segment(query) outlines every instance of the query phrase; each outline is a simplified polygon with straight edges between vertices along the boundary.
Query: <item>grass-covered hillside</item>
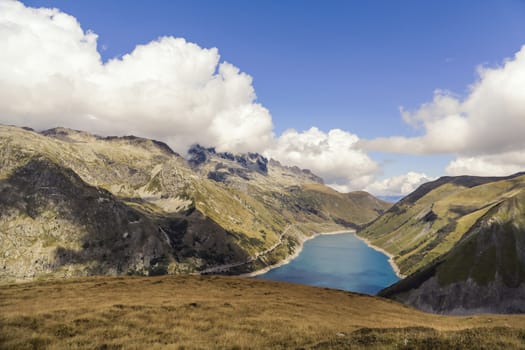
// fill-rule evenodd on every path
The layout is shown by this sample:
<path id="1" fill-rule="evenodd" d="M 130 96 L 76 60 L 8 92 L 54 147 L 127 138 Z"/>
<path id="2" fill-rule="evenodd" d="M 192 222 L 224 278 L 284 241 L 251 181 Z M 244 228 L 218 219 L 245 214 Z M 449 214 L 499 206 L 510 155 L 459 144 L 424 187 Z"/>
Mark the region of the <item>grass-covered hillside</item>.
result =
<path id="1" fill-rule="evenodd" d="M 506 178 L 490 178 L 463 176 L 459 177 L 445 177 L 425 184 L 396 204 L 380 217 L 363 230 L 359 234 L 390 253 L 394 256 L 394 260 L 403 274 L 408 275 L 422 268 L 444 254 L 450 251 L 454 246 L 484 215 L 507 199 L 511 198 L 525 191 L 525 175 L 519 174 Z"/>
<path id="2" fill-rule="evenodd" d="M 525 192 L 519 192 L 490 208 L 462 237 L 452 250 L 404 280 L 382 291 L 381 295 L 392 298 L 428 311 L 459 314 L 488 312 L 511 313 L 525 313 Z"/>
<path id="3" fill-rule="evenodd" d="M 374 244 L 383 248 L 394 255 L 394 260 L 407 278 L 383 290 L 379 294 L 431 312 L 461 314 L 469 314 L 482 312 L 515 313 L 525 312 L 525 175 L 517 174 L 509 177 L 498 178 L 468 177 L 447 177 L 425 184 L 399 202 L 359 233 Z"/>
<path id="4" fill-rule="evenodd" d="M 191 148 L 187 159 L 175 153 L 165 143 L 133 136 L 117 137 L 101 137 L 84 132 L 61 128 L 38 132 L 24 128 L 0 125 L 0 282 L 29 279 L 44 276 L 68 277 L 101 274 L 119 275 L 128 274 L 148 275 L 202 272 L 239 273 L 252 271 L 280 261 L 295 251 L 305 237 L 315 232 L 359 227 L 374 219 L 391 206 L 367 194 L 340 194 L 324 186 L 321 179 L 307 170 L 285 166 L 254 153 L 235 155 L 195 146 Z"/>
<path id="5" fill-rule="evenodd" d="M 522 349 L 525 336 L 525 317 L 521 315 L 488 315 L 465 317 L 450 317 L 427 314 L 386 299 L 334 290 L 245 278 L 210 276 L 164 276 L 160 277 L 94 277 L 79 279 L 44 281 L 0 286 L 0 349 L 271 349 Z"/>

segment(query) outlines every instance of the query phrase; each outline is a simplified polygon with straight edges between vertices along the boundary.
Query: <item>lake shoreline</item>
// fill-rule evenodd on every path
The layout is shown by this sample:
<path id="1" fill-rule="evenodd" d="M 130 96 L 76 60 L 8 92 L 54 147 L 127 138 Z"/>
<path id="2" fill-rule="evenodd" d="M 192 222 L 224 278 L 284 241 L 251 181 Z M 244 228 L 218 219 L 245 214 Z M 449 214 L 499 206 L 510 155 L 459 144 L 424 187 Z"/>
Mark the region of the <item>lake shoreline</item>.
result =
<path id="1" fill-rule="evenodd" d="M 294 253 L 288 256 L 283 260 L 275 264 L 267 266 L 263 268 L 249 273 L 241 274 L 240 277 L 255 277 L 266 273 L 271 270 L 289 264 L 293 260 L 299 256 L 303 249 L 304 243 L 309 240 L 313 239 L 319 236 L 324 235 L 350 234 L 356 234 L 356 231 L 351 229 L 347 230 L 342 230 L 326 232 L 315 233 L 310 236 L 305 236 L 301 239 L 299 239 L 299 243 L 294 252 Z"/>
<path id="2" fill-rule="evenodd" d="M 388 257 L 388 261 L 397 277 L 401 279 L 405 278 L 406 276 L 402 274 L 401 273 L 399 268 L 395 262 L 394 259 L 394 255 L 393 255 L 381 248 L 372 244 L 369 240 L 365 238 L 360 236 L 356 233 L 354 231 L 354 236 L 355 234 L 356 238 L 362 241 L 369 247 L 387 256 Z"/>
<path id="3" fill-rule="evenodd" d="M 394 260 L 394 256 L 388 252 L 381 248 L 372 244 L 369 240 L 363 237 L 359 236 L 355 230 L 347 229 L 349 230 L 342 230 L 326 232 L 315 233 L 310 236 L 303 236 L 303 238 L 299 240 L 299 244 L 293 254 L 289 255 L 283 260 L 275 264 L 270 265 L 258 270 L 248 273 L 242 274 L 239 276 L 246 277 L 255 277 L 266 273 L 272 270 L 288 264 L 296 258 L 297 258 L 302 251 L 305 242 L 315 238 L 322 235 L 352 234 L 356 237 L 356 238 L 365 243 L 370 248 L 383 254 L 388 257 L 388 261 L 393 271 L 398 278 L 402 279 L 406 277 L 405 275 L 401 274 L 400 270 Z"/>

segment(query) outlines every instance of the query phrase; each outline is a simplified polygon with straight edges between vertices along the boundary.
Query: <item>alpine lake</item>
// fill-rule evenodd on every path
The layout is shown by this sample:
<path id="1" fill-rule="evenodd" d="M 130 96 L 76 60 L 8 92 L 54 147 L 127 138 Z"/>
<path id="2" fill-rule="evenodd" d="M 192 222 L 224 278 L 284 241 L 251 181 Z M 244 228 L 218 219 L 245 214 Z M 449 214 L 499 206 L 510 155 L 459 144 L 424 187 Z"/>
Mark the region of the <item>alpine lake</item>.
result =
<path id="1" fill-rule="evenodd" d="M 297 257 L 288 263 L 273 269 L 256 277 L 257 278 L 296 283 L 321 287 L 339 289 L 349 291 L 374 295 L 384 288 L 400 280 L 392 268 L 386 255 L 370 247 L 364 242 L 356 237 L 354 233 L 345 233 L 320 235 L 304 243 L 303 249 Z"/>

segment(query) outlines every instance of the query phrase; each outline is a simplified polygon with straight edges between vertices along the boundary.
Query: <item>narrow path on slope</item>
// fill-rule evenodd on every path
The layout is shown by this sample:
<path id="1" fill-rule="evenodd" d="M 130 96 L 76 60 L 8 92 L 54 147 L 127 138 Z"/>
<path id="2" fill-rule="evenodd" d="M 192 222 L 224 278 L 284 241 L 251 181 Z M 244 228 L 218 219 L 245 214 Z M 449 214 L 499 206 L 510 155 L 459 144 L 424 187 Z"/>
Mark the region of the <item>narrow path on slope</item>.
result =
<path id="1" fill-rule="evenodd" d="M 267 249 L 263 251 L 257 253 L 253 256 L 250 256 L 246 261 L 227 264 L 220 265 L 211 267 L 198 272 L 200 274 L 206 274 L 220 272 L 224 272 L 229 270 L 232 268 L 242 266 L 249 263 L 255 261 L 261 257 L 268 254 L 274 250 L 283 243 L 283 237 L 287 234 L 289 230 L 293 228 L 297 224 L 289 224 L 283 231 L 280 235 L 278 241 L 273 245 Z"/>

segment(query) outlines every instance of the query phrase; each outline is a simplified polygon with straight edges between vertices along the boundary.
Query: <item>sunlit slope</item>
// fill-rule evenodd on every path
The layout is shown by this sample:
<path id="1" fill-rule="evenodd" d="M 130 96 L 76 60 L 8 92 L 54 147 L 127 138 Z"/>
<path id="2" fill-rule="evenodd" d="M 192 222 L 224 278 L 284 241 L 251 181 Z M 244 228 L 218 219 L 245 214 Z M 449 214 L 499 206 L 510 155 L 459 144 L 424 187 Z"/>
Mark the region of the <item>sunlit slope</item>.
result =
<path id="1" fill-rule="evenodd" d="M 210 276 L 163 276 L 159 277 L 96 277 L 80 279 L 26 283 L 0 287 L 0 348 L 11 349 L 36 348 L 41 349 L 52 348 L 199 349 L 219 348 L 230 349 L 401 349 L 489 349 L 522 347 L 525 334 L 525 316 L 493 315 L 466 317 L 447 317 L 427 314 L 386 299 L 334 290 L 261 280 Z"/>
<path id="2" fill-rule="evenodd" d="M 445 254 L 429 265 L 400 282 L 384 290 L 381 294 L 428 311 L 457 314 L 486 312 L 521 313 L 525 312 L 525 192 L 521 191 L 492 206 L 467 231 L 451 251 Z"/>
<path id="3" fill-rule="evenodd" d="M 359 233 L 376 245 L 383 248 L 395 256 L 395 261 L 398 265 L 402 273 L 407 275 L 416 271 L 450 250 L 473 225 L 492 208 L 505 200 L 523 192 L 525 188 L 525 176 L 519 174 L 508 178 L 491 178 L 469 177 L 443 178 L 426 184 L 399 202 L 365 229 Z"/>

